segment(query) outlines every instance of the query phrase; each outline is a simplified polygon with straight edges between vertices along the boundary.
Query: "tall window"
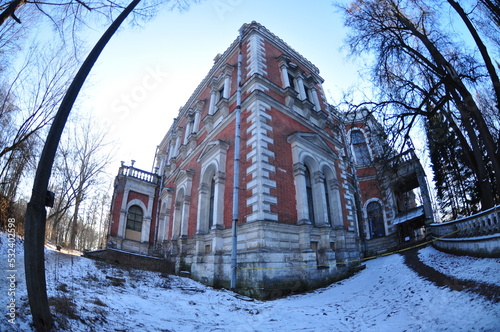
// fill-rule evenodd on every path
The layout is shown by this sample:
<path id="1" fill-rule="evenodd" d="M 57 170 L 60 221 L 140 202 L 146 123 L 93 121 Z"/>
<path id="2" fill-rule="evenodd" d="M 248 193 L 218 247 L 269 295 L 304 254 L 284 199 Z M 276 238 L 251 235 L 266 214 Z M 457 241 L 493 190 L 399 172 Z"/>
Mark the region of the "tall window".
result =
<path id="1" fill-rule="evenodd" d="M 293 76 L 289 73 L 288 72 L 288 77 L 290 85 L 291 88 L 295 90 L 296 90 L 294 78 L 294 76 Z"/>
<path id="2" fill-rule="evenodd" d="M 184 209 L 185 198 L 184 200 L 184 189 L 182 188 L 177 192 L 175 206 L 175 210 L 173 230 L 172 237 L 174 239 L 179 238 L 182 234 L 182 225 L 185 217 L 184 214 L 185 210 Z"/>
<path id="3" fill-rule="evenodd" d="M 371 163 L 369 150 L 363 133 L 359 130 L 355 130 L 351 132 L 351 140 L 357 165 L 361 166 L 365 166 Z"/>
<path id="4" fill-rule="evenodd" d="M 325 198 L 327 213 L 327 219 L 329 224 L 332 225 L 331 214 L 330 198 L 329 193 L 327 181 L 327 179 L 325 179 L 323 183 L 324 184 Z"/>
<path id="5" fill-rule="evenodd" d="M 137 206 L 138 205 L 134 205 L 129 208 L 127 216 L 127 223 L 126 228 L 130 230 L 141 232 L 142 228 L 143 211 L 142 211 L 141 207 Z"/>
<path id="6" fill-rule="evenodd" d="M 371 237 L 373 238 L 385 236 L 385 231 L 383 213 L 381 204 L 377 202 L 370 202 L 367 206 L 366 211 L 367 209 L 367 216 L 370 229 Z"/>
<path id="7" fill-rule="evenodd" d="M 218 91 L 218 96 L 217 101 L 219 101 L 223 99 L 224 97 L 224 84 Z"/>
<path id="8" fill-rule="evenodd" d="M 208 228 L 211 229 L 214 224 L 214 214 L 215 210 L 214 206 L 215 202 L 215 177 L 213 177 L 211 181 L 210 188 L 209 210 L 209 221 Z"/>
<path id="9" fill-rule="evenodd" d="M 314 209 L 313 194 L 313 190 L 312 186 L 311 175 L 308 167 L 306 165 L 305 167 L 305 174 L 306 188 L 308 207 L 309 219 L 314 226 L 315 222 Z"/>

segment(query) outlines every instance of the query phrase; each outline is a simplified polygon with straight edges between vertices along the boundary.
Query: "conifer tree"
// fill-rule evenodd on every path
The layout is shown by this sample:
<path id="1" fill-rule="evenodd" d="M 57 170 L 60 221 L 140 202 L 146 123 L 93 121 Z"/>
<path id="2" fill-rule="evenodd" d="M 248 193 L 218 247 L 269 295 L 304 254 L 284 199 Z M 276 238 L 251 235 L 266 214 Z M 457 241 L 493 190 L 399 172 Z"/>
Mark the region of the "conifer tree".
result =
<path id="1" fill-rule="evenodd" d="M 478 190 L 477 178 L 472 170 L 467 166 L 463 149 L 457 142 L 457 138 L 444 117 L 441 113 L 437 113 L 427 119 L 426 124 L 426 130 L 429 153 L 431 161 L 433 173 L 433 179 L 436 187 L 437 197 L 439 201 L 444 219 L 455 219 L 460 215 L 469 215 L 477 211 L 480 201 L 480 194 Z"/>

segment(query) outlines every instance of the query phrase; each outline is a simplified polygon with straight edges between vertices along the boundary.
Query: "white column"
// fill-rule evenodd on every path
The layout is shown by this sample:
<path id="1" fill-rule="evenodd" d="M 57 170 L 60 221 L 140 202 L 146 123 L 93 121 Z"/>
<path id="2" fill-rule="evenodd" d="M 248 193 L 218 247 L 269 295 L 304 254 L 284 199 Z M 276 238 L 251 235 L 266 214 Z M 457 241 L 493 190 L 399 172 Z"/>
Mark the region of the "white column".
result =
<path id="1" fill-rule="evenodd" d="M 186 125 L 185 131 L 183 144 L 186 145 L 188 142 L 188 138 L 191 132 L 191 123 L 188 118 L 188 121 Z"/>
<path id="2" fill-rule="evenodd" d="M 299 91 L 298 90 L 299 94 L 300 100 L 305 100 L 307 96 L 305 90 L 303 80 L 300 76 L 296 79 Z"/>
<path id="3" fill-rule="evenodd" d="M 310 89 L 313 98 L 314 106 L 315 104 L 315 109 L 316 111 L 320 111 L 321 110 L 321 106 L 320 105 L 316 88 L 315 89 L 314 87 Z"/>
<path id="4" fill-rule="evenodd" d="M 287 68 L 285 64 L 284 64 L 280 66 L 281 73 L 283 85 L 283 89 L 284 88 L 290 87 L 290 83 L 289 79 L 288 72 Z"/>
<path id="5" fill-rule="evenodd" d="M 230 94 L 230 76 L 228 75 L 226 75 L 224 79 L 224 83 L 223 98 L 228 99 Z"/>
<path id="6" fill-rule="evenodd" d="M 200 117 L 200 110 L 196 111 L 194 117 L 194 121 L 192 131 L 193 133 L 197 133 L 199 129 Z"/>
<path id="7" fill-rule="evenodd" d="M 207 213 L 209 201 L 209 189 L 206 183 L 202 183 L 198 189 L 199 194 L 198 197 L 197 219 L 197 223 L 196 234 L 205 234 L 208 230 L 208 221 L 209 217 Z"/>
<path id="8" fill-rule="evenodd" d="M 212 88 L 211 93 L 209 108 L 208 114 L 210 115 L 214 114 L 215 110 L 216 96 L 217 92 L 215 88 Z"/>
<path id="9" fill-rule="evenodd" d="M 309 215 L 307 198 L 307 194 L 305 174 L 305 166 L 301 163 L 297 163 L 293 165 L 294 175 L 294 179 L 296 190 L 296 197 L 298 224 L 308 224 L 312 222 L 309 219 Z"/>
<path id="10" fill-rule="evenodd" d="M 181 217 L 182 215 L 181 224 L 181 231 L 180 236 L 183 237 L 188 235 L 188 224 L 189 212 L 190 200 L 190 196 L 186 195 L 184 196 L 184 200 L 182 203 L 182 207 L 181 205 L 182 212 Z"/>
<path id="11" fill-rule="evenodd" d="M 117 236 L 120 237 L 124 238 L 125 236 L 125 232 L 127 220 L 127 212 L 128 214 L 127 208 L 127 204 L 129 191 L 127 188 L 124 193 L 121 207 L 119 223 L 118 231 Z"/>
<path id="12" fill-rule="evenodd" d="M 180 137 L 178 133 L 176 139 L 176 140 L 174 148 L 172 157 L 177 157 L 180 145 Z"/>
<path id="13" fill-rule="evenodd" d="M 182 206 L 182 202 L 178 201 L 176 201 L 174 206 L 174 210 L 173 221 L 171 239 L 175 239 L 180 236 L 179 228 L 180 229 L 181 228 L 182 218 L 182 213 L 183 211 Z"/>
<path id="14" fill-rule="evenodd" d="M 149 239 L 153 214 L 153 202 L 154 198 L 153 196 L 149 196 L 148 203 L 148 205 L 146 214 L 143 219 L 143 223 L 141 235 L 141 242 L 149 242 Z"/>
<path id="15" fill-rule="evenodd" d="M 321 209 L 322 209 L 320 216 L 321 216 L 320 223 L 321 224 L 317 226 L 328 226 L 329 224 L 328 209 L 327 204 L 326 199 L 325 186 L 324 181 L 326 181 L 325 177 L 324 176 L 321 172 L 317 172 L 315 175 L 315 186 L 318 192 L 317 195 L 319 199 L 314 201 L 317 202 L 321 202 Z"/>
<path id="16" fill-rule="evenodd" d="M 171 238 L 170 229 L 170 224 L 171 220 L 173 223 L 171 207 L 172 203 L 172 192 L 168 190 L 165 198 L 165 202 L 166 208 L 164 219 L 164 235 L 163 240 L 167 240 Z M 175 211 L 175 206 L 174 209 Z"/>
<path id="17" fill-rule="evenodd" d="M 171 136 L 168 145 L 168 152 L 166 164 L 169 165 L 169 162 L 170 160 L 173 156 L 173 150 L 175 142 L 173 143 L 172 144 L 173 139 Z"/>
<path id="18" fill-rule="evenodd" d="M 223 228 L 223 221 L 224 199 L 225 173 L 218 172 L 215 176 L 215 181 L 214 196 L 215 200 L 214 205 L 214 219 L 213 228 Z"/>

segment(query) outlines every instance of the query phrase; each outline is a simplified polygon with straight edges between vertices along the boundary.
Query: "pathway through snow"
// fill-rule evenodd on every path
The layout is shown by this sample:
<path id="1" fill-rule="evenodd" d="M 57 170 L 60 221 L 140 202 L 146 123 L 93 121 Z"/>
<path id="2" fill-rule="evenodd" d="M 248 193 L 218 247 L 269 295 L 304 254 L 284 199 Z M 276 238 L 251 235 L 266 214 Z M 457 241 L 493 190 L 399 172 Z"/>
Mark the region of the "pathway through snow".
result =
<path id="1" fill-rule="evenodd" d="M 57 313 L 58 325 L 72 331 L 326 331 L 500 331 L 500 303 L 495 303 L 478 294 L 437 286 L 432 282 L 425 280 L 404 264 L 404 256 L 397 254 L 379 258 L 366 262 L 366 269 L 348 279 L 316 291 L 267 302 L 255 301 L 246 301 L 225 290 L 215 290 L 189 279 L 174 276 L 164 277 L 157 273 L 121 268 L 81 257 L 67 255 L 48 249 L 46 253 L 48 292 L 49 296 L 56 305 L 51 311 L 65 311 L 73 316 L 74 320 Z M 448 276 L 453 275 L 460 279 L 482 280 L 500 286 L 500 260 L 461 257 L 445 254 L 430 247 L 419 250 L 419 259 Z M 0 315 L 0 331 L 31 331 L 29 324 L 30 319 L 24 280 L 22 243 L 18 243 L 16 300 L 17 306 L 16 325 L 9 324 L 5 315 Z M 5 264 L 7 257 L 6 236 L 0 234 L 1 272 L 6 271 Z M 6 281 L 0 284 L 0 294 L 7 294 Z M 6 308 L 6 300 L 3 295 L 0 299 L 2 308 Z"/>

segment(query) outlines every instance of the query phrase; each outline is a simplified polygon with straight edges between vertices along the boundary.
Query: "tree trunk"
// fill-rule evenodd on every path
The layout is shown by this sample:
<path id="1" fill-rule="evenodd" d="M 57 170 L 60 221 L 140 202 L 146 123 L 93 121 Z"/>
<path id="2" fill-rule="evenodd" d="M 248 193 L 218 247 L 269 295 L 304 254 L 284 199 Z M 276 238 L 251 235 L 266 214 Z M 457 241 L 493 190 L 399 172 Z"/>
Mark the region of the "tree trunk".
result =
<path id="1" fill-rule="evenodd" d="M 73 218 L 70 220 L 72 220 L 68 228 L 69 234 L 70 234 L 68 244 L 71 249 L 76 249 L 76 239 L 78 224 L 78 217 L 81 200 L 80 198 L 77 198 L 75 205 Z"/>
<path id="2" fill-rule="evenodd" d="M 498 112 L 500 112 L 500 81 L 486 47 L 483 42 L 474 26 L 463 9 L 460 4 L 453 0 L 447 0 L 450 4 L 455 10 L 459 15 L 467 27 L 473 38 L 480 52 L 491 80 L 492 82 L 493 90 L 495 91 L 496 99 L 496 107 Z"/>
<path id="3" fill-rule="evenodd" d="M 133 0 L 122 12 L 106 31 L 89 54 L 67 91 L 55 117 L 46 140 L 38 165 L 33 186 L 32 195 L 26 211 L 25 224 L 25 271 L 28 296 L 34 326 L 37 331 L 49 331 L 53 329 L 54 323 L 48 304 L 46 288 L 44 252 L 45 229 L 46 223 L 46 212 L 45 207 L 48 184 L 56 152 L 64 126 L 75 101 L 90 71 L 104 48 L 119 27 L 141 0 Z"/>
<path id="4" fill-rule="evenodd" d="M 495 178 L 495 187 L 500 189 L 500 163 L 499 158 L 496 152 L 496 144 L 477 105 L 469 91 L 456 72 L 454 68 L 441 53 L 427 35 L 418 30 L 412 22 L 402 14 L 398 12 L 393 12 L 400 23 L 404 25 L 414 36 L 420 40 L 429 52 L 435 64 L 439 69 L 439 75 L 448 79 L 445 83 L 446 87 L 451 93 L 454 101 L 462 116 L 463 122 L 466 127 L 470 125 L 469 117 L 476 123 L 477 129 L 483 141 L 487 158 L 491 161 Z M 485 202 L 484 206 L 490 206 L 490 202 L 496 194 L 491 190 L 487 192 L 482 191 L 481 195 Z M 473 146 L 474 155 L 479 170 L 483 164 L 483 152 L 478 152 L 476 148 Z M 477 174 L 481 186 L 486 186 L 480 178 L 485 178 L 485 174 Z M 473 131 L 468 130 L 468 133 L 475 135 Z M 474 137 L 468 137 L 472 140 Z"/>
<path id="5" fill-rule="evenodd" d="M 15 11 L 20 7 L 26 3 L 26 0 L 15 0 L 17 1 L 12 1 L 2 13 L 0 13 L 0 26 L 9 18 L 11 17 L 15 19 L 18 23 L 20 23 L 19 19 L 15 16 Z"/>

